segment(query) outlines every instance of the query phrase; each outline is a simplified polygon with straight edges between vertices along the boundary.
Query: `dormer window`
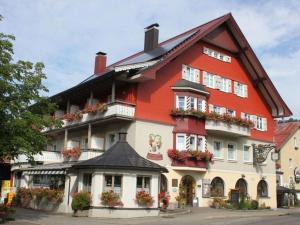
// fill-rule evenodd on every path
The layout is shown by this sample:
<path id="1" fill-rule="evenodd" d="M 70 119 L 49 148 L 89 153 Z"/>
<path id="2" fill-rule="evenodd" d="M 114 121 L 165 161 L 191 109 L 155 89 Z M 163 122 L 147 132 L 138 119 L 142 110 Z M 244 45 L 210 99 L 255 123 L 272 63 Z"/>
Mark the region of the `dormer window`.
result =
<path id="1" fill-rule="evenodd" d="M 186 65 L 183 65 L 182 72 L 182 79 L 184 79 L 192 82 L 199 83 L 200 77 L 200 70 Z"/>

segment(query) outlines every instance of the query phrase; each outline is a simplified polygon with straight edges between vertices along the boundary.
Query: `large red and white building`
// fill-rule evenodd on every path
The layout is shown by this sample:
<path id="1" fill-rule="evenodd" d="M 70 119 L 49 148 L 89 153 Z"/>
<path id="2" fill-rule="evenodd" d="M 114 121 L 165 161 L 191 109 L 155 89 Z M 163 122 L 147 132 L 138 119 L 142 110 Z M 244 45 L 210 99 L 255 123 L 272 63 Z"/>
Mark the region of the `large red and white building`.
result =
<path id="1" fill-rule="evenodd" d="M 61 129 L 49 129 L 44 133 L 52 138 L 52 143 L 35 159 L 43 164 L 37 169 L 31 167 L 27 168 L 26 159 L 21 157 L 17 160 L 24 166 L 14 168 L 16 186 L 40 186 L 42 180 L 47 186 L 47 179 L 39 171 L 56 170 L 63 175 L 72 169 L 72 162 L 64 158 L 60 151 L 76 147 L 82 149 L 78 161 L 86 160 L 102 154 L 116 142 L 120 131 L 127 131 L 127 142 L 143 157 L 167 168 L 169 172 L 158 177 L 148 174 L 149 179 L 158 179 L 160 190 L 155 191 L 167 191 L 171 197 L 171 203 L 177 204 L 175 198 L 180 195 L 184 197 L 186 204 L 202 206 L 208 206 L 215 196 L 226 197 L 232 189 L 243 192 L 252 198 L 273 208 L 276 207 L 276 177 L 275 164 L 269 153 L 264 163 L 257 163 L 254 158 L 253 146 L 273 144 L 274 128 L 274 118 L 290 116 L 291 112 L 282 99 L 231 14 L 227 14 L 163 42 L 158 43 L 159 25 L 154 24 L 146 28 L 144 50 L 109 66 L 106 65 L 106 53 L 99 52 L 96 57 L 94 74 L 76 86 L 51 97 L 59 106 L 59 110 L 55 113 L 56 118 L 63 118 L 64 123 Z M 79 190 L 91 187 L 93 196 L 93 182 L 96 182 L 95 170 L 91 169 L 86 172 L 78 172 L 78 183 L 69 176 L 63 179 L 69 191 L 68 185 L 77 185 Z M 154 190 L 153 182 L 143 181 L 147 188 Z M 100 183 L 105 189 L 106 178 L 97 177 L 104 180 Z M 122 187 L 126 187 L 126 179 L 123 179 Z M 94 196 L 94 204 L 99 205 Z M 71 202 L 63 201 L 67 206 Z M 211 161 L 209 152 L 213 154 Z M 128 208 L 136 206 L 128 204 Z M 71 194 L 65 191 L 65 195 Z"/>

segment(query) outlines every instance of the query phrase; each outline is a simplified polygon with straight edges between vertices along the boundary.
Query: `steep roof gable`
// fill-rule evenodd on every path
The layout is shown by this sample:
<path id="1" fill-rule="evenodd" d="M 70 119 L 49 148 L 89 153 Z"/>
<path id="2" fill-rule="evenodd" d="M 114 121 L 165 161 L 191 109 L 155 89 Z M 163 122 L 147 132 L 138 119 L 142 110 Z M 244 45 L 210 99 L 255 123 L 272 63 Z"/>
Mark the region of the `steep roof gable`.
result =
<path id="1" fill-rule="evenodd" d="M 294 122 L 289 122 L 277 123 L 275 129 L 275 134 L 274 138 L 277 151 L 281 151 L 280 150 L 283 146 L 295 133 L 300 127 L 300 121 L 292 121 Z"/>

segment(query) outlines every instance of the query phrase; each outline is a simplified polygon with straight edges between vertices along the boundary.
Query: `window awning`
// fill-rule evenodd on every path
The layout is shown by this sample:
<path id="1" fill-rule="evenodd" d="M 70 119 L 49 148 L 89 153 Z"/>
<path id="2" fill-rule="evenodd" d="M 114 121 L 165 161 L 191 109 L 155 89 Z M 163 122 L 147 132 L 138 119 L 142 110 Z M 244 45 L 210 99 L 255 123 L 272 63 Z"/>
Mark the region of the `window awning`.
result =
<path id="1" fill-rule="evenodd" d="M 53 175 L 66 174 L 66 169 L 70 168 L 74 163 L 51 163 L 53 164 L 48 164 L 33 166 L 34 167 L 23 168 L 22 170 L 24 174 L 31 175 L 38 174 Z"/>
<path id="2" fill-rule="evenodd" d="M 50 175 L 55 175 L 66 174 L 66 171 L 64 170 L 31 170 L 27 171 L 24 171 L 24 174 L 29 175 L 41 174 Z"/>

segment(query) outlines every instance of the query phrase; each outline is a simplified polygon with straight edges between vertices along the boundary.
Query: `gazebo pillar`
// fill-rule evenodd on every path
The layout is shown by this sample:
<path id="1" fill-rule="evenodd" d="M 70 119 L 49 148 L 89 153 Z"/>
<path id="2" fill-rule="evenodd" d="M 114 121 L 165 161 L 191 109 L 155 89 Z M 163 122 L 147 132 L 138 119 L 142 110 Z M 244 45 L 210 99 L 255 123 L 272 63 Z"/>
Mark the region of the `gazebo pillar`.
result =
<path id="1" fill-rule="evenodd" d="M 103 173 L 101 172 L 94 172 L 92 176 L 92 184 L 91 188 L 92 200 L 92 206 L 101 206 L 101 201 L 100 199 L 102 191 L 103 193 L 103 189 L 104 183 L 103 185 L 104 180 L 103 177 Z"/>

